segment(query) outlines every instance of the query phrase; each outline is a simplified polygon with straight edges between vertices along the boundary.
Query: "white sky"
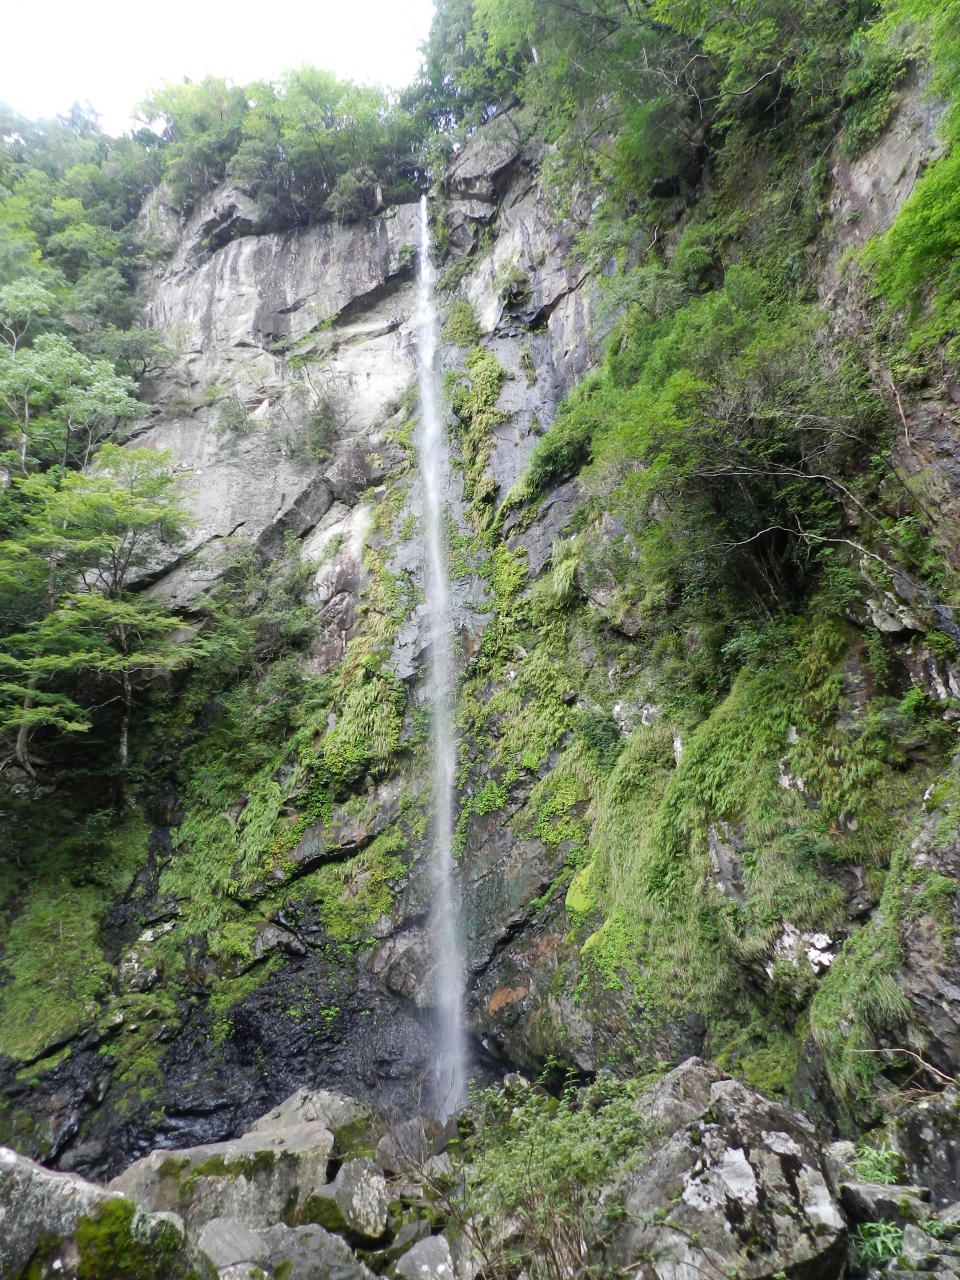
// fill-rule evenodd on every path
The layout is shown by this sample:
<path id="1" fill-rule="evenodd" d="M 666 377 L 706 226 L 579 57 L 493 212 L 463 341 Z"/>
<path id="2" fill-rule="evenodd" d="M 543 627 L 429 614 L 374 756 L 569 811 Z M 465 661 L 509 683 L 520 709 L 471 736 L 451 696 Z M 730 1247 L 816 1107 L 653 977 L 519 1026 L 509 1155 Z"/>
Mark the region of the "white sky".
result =
<path id="1" fill-rule="evenodd" d="M 131 112 L 151 88 L 186 77 L 199 81 L 207 72 L 239 83 L 273 78 L 288 68 L 311 64 L 357 82 L 400 88 L 411 81 L 419 64 L 418 46 L 427 38 L 433 9 L 432 0 L 247 0 L 164 0 L 151 4 L 129 0 L 0 0 L 0 99 L 28 118 L 48 118 L 68 110 L 74 101 L 94 106 L 106 131 L 116 134 L 131 128 Z"/>

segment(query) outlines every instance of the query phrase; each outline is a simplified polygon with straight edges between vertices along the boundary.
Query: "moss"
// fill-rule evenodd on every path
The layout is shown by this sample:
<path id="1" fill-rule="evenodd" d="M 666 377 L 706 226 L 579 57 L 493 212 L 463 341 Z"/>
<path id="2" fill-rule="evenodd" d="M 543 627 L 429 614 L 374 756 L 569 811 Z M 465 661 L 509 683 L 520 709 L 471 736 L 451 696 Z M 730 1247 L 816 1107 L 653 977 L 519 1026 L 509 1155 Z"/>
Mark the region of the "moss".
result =
<path id="1" fill-rule="evenodd" d="M 565 902 L 566 909 L 576 924 L 578 918 L 585 918 L 594 908 L 596 904 L 590 887 L 593 861 L 578 871 L 571 881 L 566 893 Z"/>
<path id="2" fill-rule="evenodd" d="M 393 826 L 374 839 L 362 852 L 350 859 L 323 867 L 299 882 L 295 894 L 314 905 L 330 939 L 337 944 L 357 944 L 366 940 L 373 926 L 380 917 L 389 911 L 393 898 L 391 887 L 403 874 L 404 864 L 394 855 L 406 848 L 407 840 L 399 826 Z"/>
<path id="3" fill-rule="evenodd" d="M 732 965 L 764 962 L 787 921 L 799 929 L 831 931 L 839 919 L 843 895 L 824 871 L 832 862 L 885 862 L 902 818 L 924 781 L 923 774 L 903 775 L 901 753 L 884 705 L 865 716 L 860 733 L 852 739 L 836 728 L 837 672 L 842 648 L 833 631 L 812 625 L 801 629 L 795 651 L 741 679 L 718 708 L 686 737 L 677 766 L 668 726 L 637 730 L 611 776 L 592 836 L 598 850 L 600 901 L 605 911 L 622 925 L 592 941 L 592 951 L 608 972 L 636 966 L 636 989 L 647 1007 L 672 1014 L 692 1005 L 706 1015 L 735 983 Z M 747 901 L 741 908 L 712 887 L 706 830 L 712 821 L 738 824 Z M 619 957 L 608 951 L 614 941 L 626 948 Z M 790 967 L 780 975 L 788 985 L 796 980 Z"/>
<path id="4" fill-rule="evenodd" d="M 346 1227 L 346 1222 L 336 1200 L 331 1197 L 316 1195 L 309 1195 L 297 1211 L 296 1220 L 298 1225 L 316 1224 L 333 1233 L 342 1232 Z"/>
<path id="5" fill-rule="evenodd" d="M 99 926 L 111 898 L 127 886 L 146 855 L 146 830 L 142 815 L 137 811 L 123 815 L 99 814 L 90 816 L 77 833 L 58 840 L 37 832 L 38 847 L 31 854 L 32 883 L 22 886 L 18 912 L 1 938 L 3 951 L 0 1015 L 0 1052 L 22 1063 L 53 1054 L 84 1025 L 92 1025 L 109 993 L 112 972 L 99 947 Z M 16 879 L 11 874 L 7 883 L 11 888 Z"/>
<path id="6" fill-rule="evenodd" d="M 464 349 L 475 347 L 480 340 L 481 332 L 473 307 L 466 299 L 458 299 L 451 308 L 441 332 L 441 340 L 455 344 Z"/>
<path id="7" fill-rule="evenodd" d="M 369 1140 L 372 1135 L 370 1118 L 360 1115 L 350 1123 L 334 1128 L 333 1133 L 336 1145 L 336 1153 L 342 1158 L 373 1157 L 373 1150 Z"/>
<path id="8" fill-rule="evenodd" d="M 199 1177 L 224 1177 L 234 1180 L 241 1176 L 251 1181 L 260 1174 L 271 1174 L 276 1167 L 278 1156 L 274 1151 L 263 1150 L 249 1155 L 242 1155 L 234 1157 L 214 1156 L 192 1169 L 187 1180 L 191 1184 Z"/>
<path id="9" fill-rule="evenodd" d="M 126 1280 L 134 1275 L 139 1280 L 201 1280 L 202 1273 L 187 1263 L 182 1253 L 179 1233 L 171 1223 L 161 1222 L 148 1231 L 142 1217 L 130 1201 L 119 1197 L 103 1203 L 98 1213 L 80 1219 L 72 1235 L 79 1255 L 76 1280 Z"/>
<path id="10" fill-rule="evenodd" d="M 364 667 L 364 674 L 348 690 L 336 723 L 327 736 L 323 745 L 324 761 L 335 783 L 341 786 L 354 782 L 368 771 L 383 773 L 398 747 L 404 701 L 403 691 L 389 673 L 378 671 L 372 664 Z"/>
<path id="11" fill-rule="evenodd" d="M 777 1098 L 792 1096 L 799 1058 L 799 1035 L 785 1031 L 755 1005 L 745 1005 L 741 1019 L 716 1022 L 710 1029 L 707 1053 L 718 1065 L 764 1097 Z"/>
<path id="12" fill-rule="evenodd" d="M 453 373 L 444 388 L 450 397 L 457 423 L 454 439 L 464 477 L 464 492 L 468 505 L 468 514 L 475 533 L 483 533 L 494 522 L 492 505 L 496 491 L 495 483 L 487 468 L 492 429 L 505 420 L 508 414 L 496 407 L 506 372 L 491 352 L 477 346 L 465 357 L 465 373 Z"/>
<path id="13" fill-rule="evenodd" d="M 896 847 L 876 913 L 871 921 L 847 942 L 817 991 L 811 1006 L 811 1026 L 814 1038 L 823 1051 L 834 1087 L 840 1094 L 865 1101 L 884 1062 L 875 1052 L 880 1037 L 894 1033 L 904 1034 L 916 1013 L 897 982 L 902 958 L 901 921 L 928 915 L 948 945 L 953 941 L 947 909 L 956 891 L 956 883 L 913 861 L 910 848 L 922 823 L 931 819 L 922 811 Z M 940 781 L 941 808 L 932 836 L 933 847 L 952 838 L 960 821 L 957 773 L 952 769 Z M 930 831 L 920 837 L 931 839 Z"/>

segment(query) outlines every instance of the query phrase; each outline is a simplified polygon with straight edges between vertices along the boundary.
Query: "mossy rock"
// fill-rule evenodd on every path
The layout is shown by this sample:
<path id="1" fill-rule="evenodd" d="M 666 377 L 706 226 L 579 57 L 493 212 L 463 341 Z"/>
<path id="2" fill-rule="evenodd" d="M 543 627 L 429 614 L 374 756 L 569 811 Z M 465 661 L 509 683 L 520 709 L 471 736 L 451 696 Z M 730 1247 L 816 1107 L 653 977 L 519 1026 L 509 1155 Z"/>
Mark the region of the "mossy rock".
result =
<path id="1" fill-rule="evenodd" d="M 24 1280 L 37 1280 L 51 1274 L 71 1274 L 70 1264 L 62 1255 L 80 1257 L 75 1269 L 76 1280 L 183 1280 L 215 1280 L 216 1273 L 210 1262 L 189 1249 L 179 1228 L 174 1221 L 166 1217 L 145 1215 L 128 1199 L 117 1197 L 106 1201 L 94 1212 L 79 1219 L 71 1236 L 65 1240 L 44 1240 L 39 1244 L 22 1275 Z"/>

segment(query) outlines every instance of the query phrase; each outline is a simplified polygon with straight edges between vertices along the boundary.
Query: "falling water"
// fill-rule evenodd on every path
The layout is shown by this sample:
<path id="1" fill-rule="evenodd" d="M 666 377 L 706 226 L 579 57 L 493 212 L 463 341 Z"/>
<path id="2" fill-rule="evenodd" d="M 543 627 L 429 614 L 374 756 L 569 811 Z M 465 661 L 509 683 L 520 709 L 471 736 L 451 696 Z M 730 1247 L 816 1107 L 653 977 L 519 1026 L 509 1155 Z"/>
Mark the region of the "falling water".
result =
<path id="1" fill-rule="evenodd" d="M 437 1073 L 439 1111 L 445 1119 L 465 1097 L 465 1051 L 461 1012 L 461 965 L 453 895 L 452 833 L 456 747 L 452 710 L 453 667 L 451 649 L 452 627 L 443 526 L 442 492 L 444 444 L 443 420 L 440 412 L 436 360 L 440 329 L 434 301 L 435 276 L 430 257 L 430 237 L 426 196 L 421 200 L 421 232 L 419 254 L 418 330 L 421 421 L 420 458 L 426 550 L 426 601 L 430 620 L 431 658 L 429 689 L 433 720 L 433 753 L 435 802 L 434 863 L 436 882 L 432 923 L 432 939 L 436 969 L 439 1043 Z"/>

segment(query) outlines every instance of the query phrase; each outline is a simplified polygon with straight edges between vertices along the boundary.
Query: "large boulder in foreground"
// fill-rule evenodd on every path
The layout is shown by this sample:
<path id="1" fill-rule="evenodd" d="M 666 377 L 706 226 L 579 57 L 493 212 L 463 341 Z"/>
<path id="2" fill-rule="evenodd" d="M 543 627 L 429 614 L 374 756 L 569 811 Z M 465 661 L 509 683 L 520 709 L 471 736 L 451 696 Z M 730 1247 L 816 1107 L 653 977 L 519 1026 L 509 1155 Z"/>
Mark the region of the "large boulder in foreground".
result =
<path id="1" fill-rule="evenodd" d="M 70 1280 L 79 1275 L 97 1277 L 127 1275 L 138 1280 L 211 1280 L 216 1274 L 210 1262 L 187 1245 L 182 1222 L 174 1215 L 145 1213 L 128 1199 L 72 1174 L 54 1172 L 6 1148 L 0 1148 L 0 1275 L 5 1280 L 52 1276 Z"/>
<path id="2" fill-rule="evenodd" d="M 216 1218 L 206 1224 L 200 1238 L 199 1247 L 215 1266 L 221 1280 L 281 1280 L 373 1280 L 372 1274 L 354 1255 L 344 1241 L 315 1224 L 294 1228 L 281 1224 L 254 1232 L 234 1219 Z"/>
<path id="3" fill-rule="evenodd" d="M 350 1097 L 322 1090 L 302 1089 L 254 1123 L 248 1132 L 237 1139 L 178 1150 L 158 1150 L 133 1164 L 110 1183 L 111 1189 L 124 1193 L 144 1210 L 176 1212 L 183 1220 L 189 1237 L 195 1240 L 206 1223 L 215 1218 L 235 1219 L 252 1229 L 294 1221 L 301 1206 L 327 1185 L 329 1160 L 371 1123 L 369 1111 Z"/>
<path id="4" fill-rule="evenodd" d="M 694 1057 L 664 1077 L 638 1103 L 650 1120 L 650 1156 L 623 1177 L 607 1198 L 606 1209 L 621 1208 L 624 1214 L 602 1245 L 605 1262 L 618 1270 L 632 1271 L 638 1280 L 700 1280 L 704 1277 L 734 1275 L 744 1280 L 762 1280 L 777 1274 L 831 1280 L 841 1274 L 846 1255 L 847 1231 L 845 1220 L 827 1185 L 813 1126 L 794 1108 L 761 1097 Z"/>

